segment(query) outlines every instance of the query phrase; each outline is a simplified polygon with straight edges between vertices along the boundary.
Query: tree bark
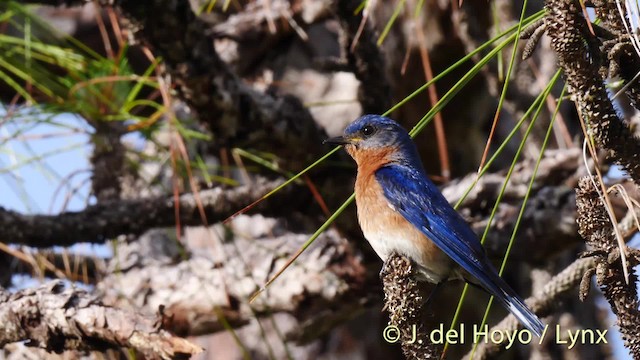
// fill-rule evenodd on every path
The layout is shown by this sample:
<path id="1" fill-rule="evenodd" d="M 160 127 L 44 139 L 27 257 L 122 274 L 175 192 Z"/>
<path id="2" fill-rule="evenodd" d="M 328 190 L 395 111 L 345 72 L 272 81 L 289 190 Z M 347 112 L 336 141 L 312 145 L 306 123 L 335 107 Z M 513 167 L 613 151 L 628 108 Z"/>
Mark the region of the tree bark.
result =
<path id="1" fill-rule="evenodd" d="M 201 348 L 184 339 L 176 337 L 158 327 L 153 321 L 128 311 L 106 306 L 83 290 L 65 287 L 62 281 L 54 281 L 35 289 L 29 289 L 10 294 L 0 289 L 0 348 L 12 342 L 27 340 L 30 346 L 36 346 L 51 352 L 61 352 L 65 350 L 96 350 L 117 349 L 128 347 L 153 358 L 170 359 L 182 359 L 201 352 Z"/>

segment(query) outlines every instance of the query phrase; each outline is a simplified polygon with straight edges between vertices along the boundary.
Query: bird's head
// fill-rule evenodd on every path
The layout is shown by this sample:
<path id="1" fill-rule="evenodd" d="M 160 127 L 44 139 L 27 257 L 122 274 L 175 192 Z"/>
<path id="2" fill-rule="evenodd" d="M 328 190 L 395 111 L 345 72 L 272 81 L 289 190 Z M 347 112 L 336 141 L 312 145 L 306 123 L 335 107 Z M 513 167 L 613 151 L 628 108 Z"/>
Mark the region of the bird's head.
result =
<path id="1" fill-rule="evenodd" d="M 410 137 L 405 129 L 392 119 L 378 115 L 364 115 L 348 125 L 344 132 L 344 135 L 328 139 L 323 143 L 345 146 L 346 151 L 355 159 L 358 164 L 364 161 L 370 162 L 373 158 L 389 162 L 396 161 L 407 157 L 413 158 L 415 151 L 415 147 Z"/>

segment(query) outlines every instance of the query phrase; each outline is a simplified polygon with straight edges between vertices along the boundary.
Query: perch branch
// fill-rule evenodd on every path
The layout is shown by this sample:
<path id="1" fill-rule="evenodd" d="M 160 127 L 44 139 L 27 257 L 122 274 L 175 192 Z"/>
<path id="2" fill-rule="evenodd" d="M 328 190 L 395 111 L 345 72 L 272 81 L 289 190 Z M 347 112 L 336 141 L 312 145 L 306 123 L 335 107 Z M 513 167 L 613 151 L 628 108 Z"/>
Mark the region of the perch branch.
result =
<path id="1" fill-rule="evenodd" d="M 429 339 L 429 327 L 425 324 L 423 315 L 424 301 L 413 265 L 410 260 L 393 252 L 385 263 L 380 276 L 383 283 L 383 288 L 385 295 L 385 308 L 389 314 L 389 318 L 387 335 L 399 338 L 406 359 L 440 359 L 439 350 Z"/>

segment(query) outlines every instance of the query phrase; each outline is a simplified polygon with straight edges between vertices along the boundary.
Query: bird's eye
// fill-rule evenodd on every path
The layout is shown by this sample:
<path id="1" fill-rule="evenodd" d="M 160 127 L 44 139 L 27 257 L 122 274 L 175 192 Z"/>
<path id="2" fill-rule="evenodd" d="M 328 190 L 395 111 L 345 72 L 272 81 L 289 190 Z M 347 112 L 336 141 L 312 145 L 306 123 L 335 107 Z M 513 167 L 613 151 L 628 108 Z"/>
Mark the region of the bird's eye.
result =
<path id="1" fill-rule="evenodd" d="M 375 132 L 375 128 L 369 124 L 362 129 L 362 134 L 366 137 L 370 136 L 371 135 Z"/>

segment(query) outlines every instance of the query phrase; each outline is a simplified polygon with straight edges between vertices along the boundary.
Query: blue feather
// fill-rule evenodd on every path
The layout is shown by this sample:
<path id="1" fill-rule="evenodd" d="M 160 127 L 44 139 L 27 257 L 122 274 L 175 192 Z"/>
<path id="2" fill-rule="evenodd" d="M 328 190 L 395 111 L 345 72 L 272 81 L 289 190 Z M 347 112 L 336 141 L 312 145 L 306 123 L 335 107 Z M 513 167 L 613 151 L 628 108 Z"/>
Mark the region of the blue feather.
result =
<path id="1" fill-rule="evenodd" d="M 469 273 L 490 293 L 494 296 L 530 330 L 540 337 L 544 327 L 543 323 L 524 303 L 513 290 L 499 276 L 489 261 L 476 235 L 465 221 L 451 206 L 437 188 L 428 178 L 422 169 L 417 169 L 412 166 L 397 163 L 384 166 L 375 172 L 375 176 L 382 188 L 387 201 L 408 221 L 430 239 L 444 252 Z"/>

